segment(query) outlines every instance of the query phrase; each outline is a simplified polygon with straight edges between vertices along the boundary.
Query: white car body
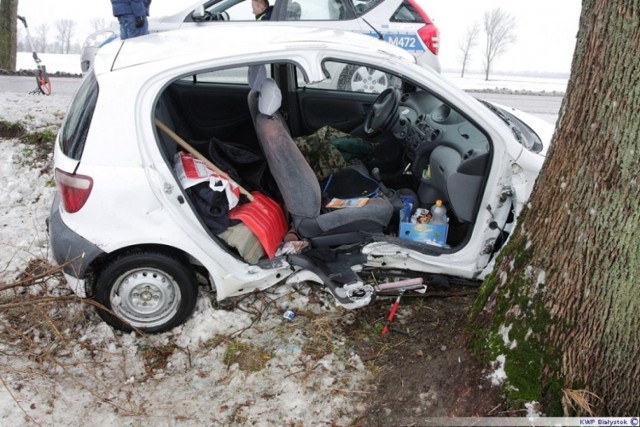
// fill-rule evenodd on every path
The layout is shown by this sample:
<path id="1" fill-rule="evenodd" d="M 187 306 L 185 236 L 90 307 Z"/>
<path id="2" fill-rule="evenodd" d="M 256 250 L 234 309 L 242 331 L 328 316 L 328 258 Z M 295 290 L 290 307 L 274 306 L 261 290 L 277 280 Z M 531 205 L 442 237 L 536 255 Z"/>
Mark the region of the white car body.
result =
<path id="1" fill-rule="evenodd" d="M 495 253 L 496 240 L 515 225 L 512 213 L 516 216 L 528 198 L 545 157 L 524 148 L 499 118 L 477 101 L 430 70 L 417 65 L 414 57 L 403 50 L 369 37 L 332 30 L 275 26 L 257 27 L 253 24 L 235 24 L 226 26 L 178 30 L 107 44 L 98 54 L 93 68 L 78 92 L 56 142 L 54 158 L 57 181 L 63 195 L 65 182 L 77 176 L 91 178 L 92 186 L 87 200 L 77 212 L 69 213 L 58 197 L 54 203 L 51 219 L 52 244 L 57 261 L 65 266 L 65 276 L 75 292 L 82 296 L 96 294 L 94 275 L 99 277 L 104 261 L 136 248 L 168 248 L 170 253 L 178 252 L 194 266 L 204 271 L 219 300 L 266 288 L 282 282 L 325 281 L 317 272 L 292 264 L 285 255 L 265 264 L 250 264 L 217 243 L 190 204 L 185 202 L 185 194 L 159 146 L 160 131 L 154 126 L 153 112 L 163 91 L 177 82 L 188 82 L 189 76 L 243 64 L 290 63 L 306 74 L 304 85 L 320 85 L 328 79 L 322 65 L 328 59 L 383 66 L 386 71 L 418 84 L 456 111 L 463 112 L 466 127 L 478 128 L 489 145 L 490 159 L 466 239 L 450 248 L 425 250 L 400 245 L 394 240 L 368 242 L 361 247 L 367 263 L 352 266 L 353 271 L 363 268 L 393 269 L 470 280 L 482 280 Z M 91 114 L 81 108 L 92 84 L 97 96 L 79 153 L 69 155 L 66 138 L 80 136 L 69 134 L 78 117 Z M 366 288 L 366 297 L 342 304 L 350 308 L 366 305 L 372 297 L 370 285 L 358 281 L 336 291 L 343 294 Z M 154 332 L 176 324 L 163 318 L 150 322 L 126 319 L 137 327 Z M 549 132 L 549 124 L 540 132 Z M 223 37 L 229 42 L 218 44 Z"/>

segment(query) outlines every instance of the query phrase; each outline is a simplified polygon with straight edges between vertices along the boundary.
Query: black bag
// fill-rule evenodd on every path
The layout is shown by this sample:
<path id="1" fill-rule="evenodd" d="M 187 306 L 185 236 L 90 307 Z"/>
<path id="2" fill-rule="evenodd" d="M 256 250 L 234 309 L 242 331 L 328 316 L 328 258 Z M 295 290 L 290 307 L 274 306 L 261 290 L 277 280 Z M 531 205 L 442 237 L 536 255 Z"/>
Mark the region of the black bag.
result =
<path id="1" fill-rule="evenodd" d="M 321 186 L 322 190 L 323 198 L 328 201 L 334 198 L 348 199 L 351 198 L 365 197 L 372 198 L 377 196 L 381 191 L 379 182 L 370 176 L 366 175 L 354 168 L 349 167 L 330 175 L 324 180 Z"/>
<path id="2" fill-rule="evenodd" d="M 195 185 L 185 190 L 188 196 L 200 217 L 209 230 L 214 234 L 218 234 L 226 230 L 232 223 L 229 217 L 229 207 L 227 197 L 225 192 L 215 191 L 209 187 L 209 182 L 204 182 Z"/>
<path id="3" fill-rule="evenodd" d="M 209 157 L 220 169 L 224 171 L 236 182 L 251 191 L 256 190 L 263 192 L 269 195 L 273 193 L 274 186 L 273 181 L 267 168 L 266 160 L 261 152 L 252 150 L 244 144 L 233 142 L 220 140 L 215 137 L 211 139 L 209 146 Z"/>

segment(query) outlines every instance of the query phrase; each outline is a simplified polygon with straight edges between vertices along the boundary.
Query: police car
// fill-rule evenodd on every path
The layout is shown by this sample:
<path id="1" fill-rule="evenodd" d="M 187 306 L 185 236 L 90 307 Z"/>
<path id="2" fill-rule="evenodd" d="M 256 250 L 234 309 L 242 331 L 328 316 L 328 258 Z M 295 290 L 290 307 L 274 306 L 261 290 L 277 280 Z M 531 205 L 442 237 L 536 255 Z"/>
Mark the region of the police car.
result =
<path id="1" fill-rule="evenodd" d="M 438 41 L 439 31 L 416 0 L 270 0 L 273 10 L 270 22 L 260 21 L 259 25 L 288 25 L 322 27 L 362 33 L 384 40 L 409 52 L 415 57 L 419 65 L 441 71 L 438 56 Z M 251 0 L 209 0 L 196 3 L 171 16 L 149 19 L 150 32 L 162 32 L 184 27 L 208 25 L 212 22 L 222 25 L 229 25 L 234 22 L 255 20 L 251 10 Z M 365 70 L 349 66 L 341 77 L 342 88 L 358 91 L 380 92 L 386 88 L 380 85 L 388 82 L 379 82 Z M 85 41 L 81 54 L 81 68 L 83 73 L 87 72 L 91 66 L 97 51 L 100 47 L 118 38 L 118 27 L 114 27 L 94 33 Z"/>

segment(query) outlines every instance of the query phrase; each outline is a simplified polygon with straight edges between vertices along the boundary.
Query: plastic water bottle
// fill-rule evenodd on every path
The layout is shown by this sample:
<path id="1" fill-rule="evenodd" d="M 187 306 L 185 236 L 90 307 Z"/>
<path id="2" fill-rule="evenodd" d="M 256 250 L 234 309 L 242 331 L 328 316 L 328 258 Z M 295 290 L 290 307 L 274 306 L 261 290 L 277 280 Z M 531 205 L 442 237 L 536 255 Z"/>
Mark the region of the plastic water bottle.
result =
<path id="1" fill-rule="evenodd" d="M 432 217 L 429 223 L 435 225 L 442 225 L 448 223 L 447 212 L 446 208 L 443 204 L 442 200 L 437 199 L 435 203 L 431 208 L 431 213 Z"/>

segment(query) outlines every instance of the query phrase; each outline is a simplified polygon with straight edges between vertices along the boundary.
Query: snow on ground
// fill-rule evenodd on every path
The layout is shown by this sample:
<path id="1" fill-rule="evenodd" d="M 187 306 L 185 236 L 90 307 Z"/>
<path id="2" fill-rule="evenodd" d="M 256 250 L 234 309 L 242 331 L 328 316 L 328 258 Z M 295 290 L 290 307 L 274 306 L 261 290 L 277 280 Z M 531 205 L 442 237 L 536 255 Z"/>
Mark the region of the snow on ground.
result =
<path id="1" fill-rule="evenodd" d="M 306 288 L 279 287 L 243 301 L 240 308 L 223 309 L 203 290 L 196 312 L 188 322 L 168 333 L 145 337 L 115 332 L 95 315 L 95 309 L 68 304 L 62 316 L 70 323 L 58 332 L 65 342 L 50 336 L 50 329 L 34 327 L 12 342 L 0 342 L 0 426 L 53 425 L 193 426 L 231 424 L 274 425 L 305 424 L 348 425 L 365 409 L 363 403 L 370 388 L 370 374 L 357 355 L 330 332 L 332 324 L 349 321 L 350 314 L 334 307 L 324 294 L 317 294 Z M 45 224 L 54 191 L 51 174 L 27 166 L 23 160 L 29 156 L 29 147 L 16 138 L 0 140 L 0 282 L 12 281 L 32 257 L 50 258 Z M 54 93 L 50 96 L 4 91 L 0 96 L 0 121 L 20 122 L 29 130 L 58 129 L 71 97 Z M 248 367 L 229 358 L 234 347 L 249 355 L 250 348 L 258 355 L 253 365 Z M 39 355 L 19 352 L 21 341 L 47 344 Z M 49 71 L 67 71 L 62 64 L 78 58 L 47 58 Z M 297 314 L 293 321 L 286 320 L 281 313 L 292 308 Z M 501 81 L 495 83 L 520 87 L 523 82 Z M 43 357 L 54 352 L 58 355 L 54 359 Z M 0 318 L 0 333 L 6 324 Z M 545 88 L 555 90 L 547 81 Z"/>
<path id="2" fill-rule="evenodd" d="M 319 340 L 332 351 L 316 353 L 309 349 L 317 345 L 318 322 L 342 322 L 349 316 L 334 308 L 333 303 L 311 295 L 311 303 L 306 288 L 296 292 L 284 286 L 244 302 L 244 309 L 224 310 L 216 307 L 211 294 L 201 295 L 196 313 L 186 324 L 168 333 L 146 337 L 118 333 L 99 320 L 93 309 L 82 310 L 71 304 L 64 317 L 78 320 L 72 328 L 60 332 L 67 340 L 68 349 L 59 359 L 59 365 L 16 352 L 17 342 L 0 343 L 0 426 L 41 425 L 170 425 L 193 426 L 230 424 L 283 425 L 299 422 L 345 425 L 364 410 L 362 396 L 369 386 L 368 373 L 357 355 L 329 335 Z M 29 157 L 29 146 L 15 139 L 0 139 L 0 283 L 13 281 L 31 258 L 49 256 L 45 222 L 54 192 L 50 175 L 26 166 L 22 159 Z M 20 122 L 31 131 L 58 127 L 71 98 L 54 93 L 50 96 L 5 92 L 0 94 L 0 121 Z M 224 361 L 230 345 L 249 345 L 258 350 L 261 360 L 257 367 L 246 370 L 241 365 Z M 149 367 L 149 348 L 167 353 L 166 366 Z M 37 342 L 60 341 L 46 337 L 45 327 L 28 331 L 23 339 Z M 286 309 L 294 309 L 298 315 L 292 322 L 281 316 Z M 6 324 L 0 319 L 0 332 Z"/>
<path id="3" fill-rule="evenodd" d="M 447 79 L 462 89 L 472 92 L 481 92 L 485 91 L 496 92 L 511 92 L 556 94 L 565 92 L 569 78 L 535 76 L 531 75 L 503 74 L 496 73 L 491 75 L 489 81 L 485 80 L 484 74 L 478 73 L 466 73 L 464 78 L 460 77 L 459 72 L 448 72 L 442 72 Z"/>
<path id="4" fill-rule="evenodd" d="M 54 191 L 50 174 L 41 174 L 39 169 L 25 169 L 24 163 L 29 161 L 29 153 L 31 149 L 16 139 L 0 139 L 0 236 L 0 282 L 7 280 L 31 258 L 47 256 L 48 250 L 45 222 Z M 0 120 L 12 123 L 21 123 L 27 131 L 51 129 L 55 133 L 70 103 L 71 96 L 53 94 L 49 97 L 8 92 L 0 94 Z"/>
<path id="5" fill-rule="evenodd" d="M 48 73 L 62 72 L 61 73 L 81 74 L 80 59 L 80 54 L 64 54 L 42 53 L 37 53 L 42 65 L 45 65 Z M 29 70 L 34 69 L 36 65 L 31 52 L 17 52 L 16 65 L 16 70 Z"/>

